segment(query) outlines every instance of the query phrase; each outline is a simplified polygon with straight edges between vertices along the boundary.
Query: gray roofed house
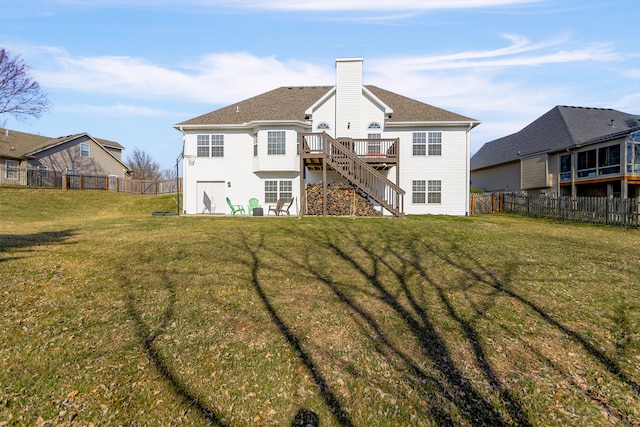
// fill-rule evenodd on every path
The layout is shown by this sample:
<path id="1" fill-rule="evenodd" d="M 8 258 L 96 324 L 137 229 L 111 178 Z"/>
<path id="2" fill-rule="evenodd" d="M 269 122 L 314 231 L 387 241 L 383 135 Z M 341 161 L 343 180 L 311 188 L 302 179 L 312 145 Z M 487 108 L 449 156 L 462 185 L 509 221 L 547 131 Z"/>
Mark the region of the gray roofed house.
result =
<path id="1" fill-rule="evenodd" d="M 484 144 L 470 160 L 472 187 L 492 192 L 511 191 L 525 191 L 536 194 L 591 195 L 595 196 L 610 195 L 633 196 L 637 195 L 638 176 L 634 173 L 634 146 L 630 148 L 633 153 L 629 154 L 625 139 L 635 132 L 640 131 L 640 116 L 612 109 L 563 106 L 556 106 L 520 131 Z"/>
<path id="2" fill-rule="evenodd" d="M 297 202 L 290 211 L 305 215 L 314 210 L 306 210 L 307 187 L 317 185 L 339 184 L 357 188 L 358 193 L 383 214 L 441 214 L 464 215 L 468 213 L 469 167 L 469 133 L 480 121 L 371 85 L 364 85 L 362 81 L 362 58 L 336 59 L 336 86 L 284 86 L 179 123 L 173 127 L 183 133 L 184 177 L 184 212 L 189 214 L 222 213 L 227 209 L 227 197 L 236 205 L 257 198 L 261 204 L 274 204 L 280 198 L 288 200 L 297 196 Z"/>
<path id="3" fill-rule="evenodd" d="M 7 184 L 25 184 L 16 181 L 20 181 L 18 170 L 36 170 L 57 172 L 71 174 L 102 176 L 111 175 L 123 178 L 130 174 L 130 169 L 122 160 L 122 151 L 124 147 L 117 142 L 95 138 L 86 133 L 81 133 L 54 138 L 6 129 L 0 129 L 0 165 L 1 171 L 0 182 Z"/>

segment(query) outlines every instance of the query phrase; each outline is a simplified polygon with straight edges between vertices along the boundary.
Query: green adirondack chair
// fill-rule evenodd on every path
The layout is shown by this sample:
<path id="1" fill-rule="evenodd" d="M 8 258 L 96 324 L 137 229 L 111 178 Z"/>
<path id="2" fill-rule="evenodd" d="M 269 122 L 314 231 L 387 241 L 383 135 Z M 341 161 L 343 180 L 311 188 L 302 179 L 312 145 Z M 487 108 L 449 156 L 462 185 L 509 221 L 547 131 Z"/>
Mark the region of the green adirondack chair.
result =
<path id="1" fill-rule="evenodd" d="M 248 206 L 248 210 L 247 214 L 250 215 L 252 215 L 253 211 L 254 208 L 258 208 L 262 206 L 259 205 L 259 200 L 256 198 L 251 198 L 250 197 Z"/>
<path id="2" fill-rule="evenodd" d="M 226 197 L 226 201 L 229 206 L 231 210 L 231 215 L 235 215 L 237 213 L 241 213 L 243 216 L 245 213 L 245 211 L 243 206 L 241 205 L 233 205 L 229 198 L 230 197 Z"/>

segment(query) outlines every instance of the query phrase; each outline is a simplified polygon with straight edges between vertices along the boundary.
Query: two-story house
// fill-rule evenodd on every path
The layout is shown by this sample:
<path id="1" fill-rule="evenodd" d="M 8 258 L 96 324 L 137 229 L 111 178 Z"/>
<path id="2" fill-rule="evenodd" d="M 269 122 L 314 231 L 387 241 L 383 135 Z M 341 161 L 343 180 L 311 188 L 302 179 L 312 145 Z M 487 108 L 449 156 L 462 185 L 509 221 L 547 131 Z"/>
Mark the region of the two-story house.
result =
<path id="1" fill-rule="evenodd" d="M 515 134 L 485 143 L 471 159 L 471 171 L 472 187 L 491 192 L 517 192 L 578 197 L 583 196 L 595 196 L 640 197 L 640 116 L 606 108 L 592 108 L 565 106 L 557 106 Z"/>
<path id="2" fill-rule="evenodd" d="M 184 190 L 183 209 L 186 214 L 215 213 L 230 213 L 225 200 L 228 196 L 233 203 L 246 205 L 249 198 L 257 198 L 263 206 L 277 203 L 278 198 L 297 199 L 290 212 L 305 215 L 306 185 L 340 182 L 354 186 L 386 215 L 423 214 L 464 215 L 468 213 L 469 175 L 469 141 L 471 129 L 480 124 L 476 120 L 417 101 L 377 87 L 362 84 L 363 59 L 359 58 L 336 59 L 336 86 L 282 87 L 175 125 L 183 134 L 183 174 Z"/>

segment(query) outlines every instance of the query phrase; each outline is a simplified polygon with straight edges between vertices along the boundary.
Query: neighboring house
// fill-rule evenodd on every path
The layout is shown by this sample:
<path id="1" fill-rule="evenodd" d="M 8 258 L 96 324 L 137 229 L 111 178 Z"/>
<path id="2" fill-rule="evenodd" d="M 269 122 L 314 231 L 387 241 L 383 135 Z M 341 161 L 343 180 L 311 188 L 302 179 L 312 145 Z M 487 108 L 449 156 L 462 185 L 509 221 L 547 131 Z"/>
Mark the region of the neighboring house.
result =
<path id="1" fill-rule="evenodd" d="M 18 170 L 24 169 L 59 172 L 71 175 L 113 176 L 124 178 L 130 174 L 130 169 L 122 160 L 122 151 L 124 147 L 116 142 L 95 138 L 86 133 L 72 135 L 56 138 L 47 137 L 5 129 L 0 129 L 0 160 L 3 172 L 2 181 L 9 184 L 12 180 L 18 180 Z"/>
<path id="2" fill-rule="evenodd" d="M 188 214 L 211 213 L 230 213 L 225 198 L 229 197 L 233 204 L 247 205 L 249 198 L 258 198 L 267 215 L 267 205 L 274 205 L 279 198 L 297 198 L 289 212 L 304 211 L 307 185 L 338 182 L 354 186 L 386 214 L 439 214 L 464 215 L 468 213 L 469 173 L 469 133 L 478 121 L 376 87 L 362 84 L 362 59 L 336 59 L 337 84 L 333 86 L 282 87 L 173 126 L 183 133 L 184 173 L 184 212 Z"/>
<path id="3" fill-rule="evenodd" d="M 471 187 L 491 192 L 518 192 L 525 191 L 531 194 L 540 194 L 570 196 L 601 196 L 640 197 L 640 116 L 611 109 L 557 106 L 517 133 L 487 143 L 471 158 Z"/>

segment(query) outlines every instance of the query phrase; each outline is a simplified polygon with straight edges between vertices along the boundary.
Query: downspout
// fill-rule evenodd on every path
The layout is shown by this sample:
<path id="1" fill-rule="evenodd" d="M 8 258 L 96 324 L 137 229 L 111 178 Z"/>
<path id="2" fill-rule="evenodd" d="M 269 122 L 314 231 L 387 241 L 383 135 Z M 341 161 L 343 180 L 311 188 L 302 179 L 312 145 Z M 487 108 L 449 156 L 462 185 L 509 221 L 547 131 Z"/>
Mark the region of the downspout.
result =
<path id="1" fill-rule="evenodd" d="M 465 200 L 465 216 L 469 216 L 470 209 L 469 205 L 470 201 L 469 202 L 470 194 L 470 132 L 473 127 L 473 123 L 471 121 L 468 128 L 466 132 L 466 181 L 465 185 L 466 189 Z"/>
<path id="2" fill-rule="evenodd" d="M 177 210 L 177 214 L 180 215 L 180 191 L 179 168 L 179 164 L 180 160 L 184 159 L 185 139 L 186 134 L 183 130 L 182 125 L 178 128 L 183 135 L 182 147 L 182 151 L 176 160 L 176 190 L 177 204 L 176 208 Z M 183 177 L 183 183 L 184 181 L 184 175 Z M 184 174 L 184 167 L 183 172 Z"/>

